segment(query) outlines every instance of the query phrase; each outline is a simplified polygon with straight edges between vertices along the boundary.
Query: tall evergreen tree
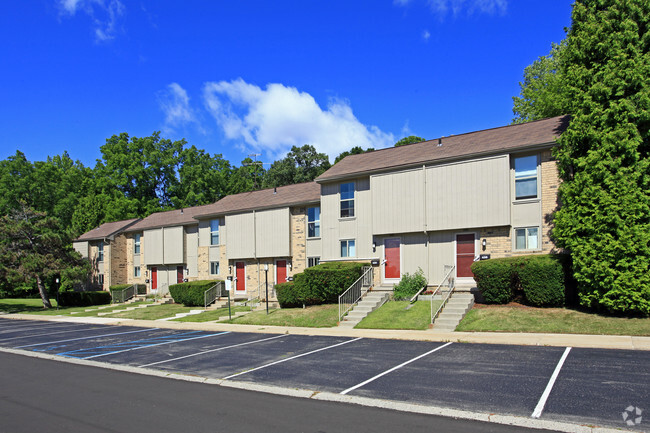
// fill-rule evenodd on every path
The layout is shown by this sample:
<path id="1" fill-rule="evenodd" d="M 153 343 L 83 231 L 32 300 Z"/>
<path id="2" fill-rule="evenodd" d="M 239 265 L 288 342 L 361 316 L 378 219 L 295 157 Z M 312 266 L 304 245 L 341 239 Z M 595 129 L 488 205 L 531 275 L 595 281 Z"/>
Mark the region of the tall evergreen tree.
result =
<path id="1" fill-rule="evenodd" d="M 560 138 L 555 154 L 563 182 L 560 188 L 561 209 L 555 215 L 554 235 L 558 245 L 569 250 L 572 254 L 581 303 L 586 306 L 618 313 L 650 314 L 650 3 L 646 0 L 577 0 L 573 7 L 572 24 L 567 37 L 563 71 L 571 118 L 570 125 Z"/>

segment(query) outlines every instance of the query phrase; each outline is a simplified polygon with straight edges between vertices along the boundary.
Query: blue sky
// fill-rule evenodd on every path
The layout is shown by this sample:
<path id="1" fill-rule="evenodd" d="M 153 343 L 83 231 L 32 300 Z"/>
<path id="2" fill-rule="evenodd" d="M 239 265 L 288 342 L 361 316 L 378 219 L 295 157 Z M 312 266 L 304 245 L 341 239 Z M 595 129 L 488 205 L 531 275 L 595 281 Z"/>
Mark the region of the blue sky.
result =
<path id="1" fill-rule="evenodd" d="M 154 130 L 171 139 L 185 138 L 189 144 L 223 156 L 236 166 L 250 153 L 261 153 L 258 159 L 268 163 L 284 155 L 292 145 L 310 144 L 333 157 L 355 145 L 382 148 L 412 133 L 428 139 L 509 124 L 512 118 L 512 96 L 517 95 L 524 67 L 549 51 L 551 43 L 561 41 L 570 22 L 571 0 L 498 0 L 246 1 L 25 0 L 5 3 L 0 18 L 1 97 L 0 112 L 0 160 L 22 150 L 32 162 L 64 152 L 92 167 L 100 156 L 99 148 L 110 135 L 126 132 L 133 136 L 149 136 Z"/>

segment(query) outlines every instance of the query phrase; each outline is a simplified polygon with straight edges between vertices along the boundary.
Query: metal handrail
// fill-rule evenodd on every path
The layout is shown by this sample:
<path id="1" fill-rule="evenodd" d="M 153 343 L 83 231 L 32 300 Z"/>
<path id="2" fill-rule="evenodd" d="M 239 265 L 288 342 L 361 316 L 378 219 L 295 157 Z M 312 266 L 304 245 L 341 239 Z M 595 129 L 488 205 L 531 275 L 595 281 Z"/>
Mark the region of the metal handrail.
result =
<path id="1" fill-rule="evenodd" d="M 339 296 L 338 305 L 339 303 L 339 322 L 342 318 L 365 294 L 372 287 L 374 279 L 374 268 L 370 266 L 365 266 L 363 274 L 345 291 Z"/>
<path id="2" fill-rule="evenodd" d="M 130 299 L 134 297 L 137 290 L 137 284 L 133 284 L 133 285 L 122 290 L 118 291 L 111 291 L 112 297 L 112 303 L 123 303 Z M 118 299 L 115 298 L 120 298 Z"/>
<path id="3" fill-rule="evenodd" d="M 223 281 L 217 281 L 215 285 L 204 291 L 204 309 L 207 309 L 208 305 L 212 304 L 219 298 L 223 295 Z"/>
<path id="4" fill-rule="evenodd" d="M 455 286 L 455 282 L 453 278 L 449 278 L 451 272 L 455 269 L 455 265 L 445 265 L 445 268 L 449 266 L 449 270 L 446 274 L 433 293 L 431 297 L 431 324 L 433 325 L 434 321 L 450 297 L 454 290 Z M 434 294 L 438 292 L 443 284 L 448 278 L 449 280 L 448 285 L 449 289 L 446 296 L 435 313 L 435 315 L 433 311 L 433 302 Z"/>

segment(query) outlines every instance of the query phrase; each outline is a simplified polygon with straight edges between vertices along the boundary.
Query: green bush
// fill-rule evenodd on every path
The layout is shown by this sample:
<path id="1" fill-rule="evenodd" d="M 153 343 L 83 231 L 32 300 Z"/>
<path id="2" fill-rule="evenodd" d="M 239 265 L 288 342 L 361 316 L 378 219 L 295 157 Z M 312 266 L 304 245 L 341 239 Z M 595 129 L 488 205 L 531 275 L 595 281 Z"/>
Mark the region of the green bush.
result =
<path id="1" fill-rule="evenodd" d="M 346 290 L 362 275 L 363 267 L 368 265 L 361 263 L 339 262 L 324 263 L 308 268 L 304 272 L 304 277 L 299 277 L 296 283 L 301 297 L 305 305 L 313 305 L 338 302 L 338 296 Z"/>
<path id="2" fill-rule="evenodd" d="M 472 263 L 471 269 L 478 288 L 482 295 L 486 303 L 505 304 L 510 302 L 514 299 L 517 282 L 516 264 L 520 261 L 519 257 L 515 258 L 508 258 L 484 260 Z"/>
<path id="3" fill-rule="evenodd" d="M 419 268 L 414 274 L 404 273 L 400 281 L 394 288 L 394 293 L 393 295 L 395 300 L 409 300 L 421 289 L 427 285 L 427 280 L 421 268 Z"/>
<path id="4" fill-rule="evenodd" d="M 68 307 L 100 305 L 109 304 L 111 301 L 111 294 L 107 291 L 89 291 L 81 292 L 69 291 L 59 292 L 58 299 L 59 305 Z"/>
<path id="5" fill-rule="evenodd" d="M 565 282 L 564 271 L 560 259 L 554 256 L 545 255 L 543 256 L 530 256 L 523 260 L 517 270 L 519 278 L 527 303 L 533 306 L 563 306 L 565 302 Z"/>
<path id="6" fill-rule="evenodd" d="M 277 284 L 275 286 L 276 296 L 281 308 L 290 308 L 297 307 L 302 305 L 302 301 L 300 298 L 296 285 L 292 282 L 287 282 L 283 283 Z"/>
<path id="7" fill-rule="evenodd" d="M 526 303 L 535 306 L 561 306 L 565 304 L 566 291 L 565 287 L 566 275 L 570 273 L 570 261 L 563 255 L 530 255 L 524 256 L 479 261 L 472 264 L 471 268 L 478 288 L 487 303 L 505 304 L 512 301 L 520 290 L 523 295 Z"/>
<path id="8" fill-rule="evenodd" d="M 188 306 L 199 306 L 204 307 L 205 299 L 204 295 L 205 291 L 215 285 L 219 280 L 200 280 L 198 281 L 186 282 L 172 285 L 169 287 L 170 293 L 175 302 Z"/>

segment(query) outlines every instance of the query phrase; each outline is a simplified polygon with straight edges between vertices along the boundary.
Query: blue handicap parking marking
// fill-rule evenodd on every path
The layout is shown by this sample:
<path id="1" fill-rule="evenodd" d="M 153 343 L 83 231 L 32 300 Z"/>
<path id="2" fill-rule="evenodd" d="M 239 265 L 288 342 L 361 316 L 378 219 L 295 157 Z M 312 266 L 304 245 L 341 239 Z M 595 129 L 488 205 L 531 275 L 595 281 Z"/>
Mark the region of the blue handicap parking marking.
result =
<path id="1" fill-rule="evenodd" d="M 74 358 L 83 359 L 87 359 L 114 354 L 137 349 L 156 346 L 163 344 L 167 344 L 220 335 L 224 334 L 227 332 L 213 333 L 206 333 L 202 331 L 191 331 L 178 334 L 166 335 L 131 341 L 127 341 L 88 348 L 84 348 L 70 351 L 57 353 L 57 355 Z"/>

